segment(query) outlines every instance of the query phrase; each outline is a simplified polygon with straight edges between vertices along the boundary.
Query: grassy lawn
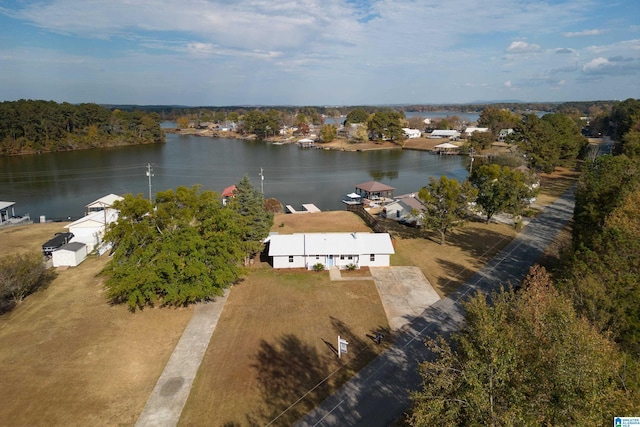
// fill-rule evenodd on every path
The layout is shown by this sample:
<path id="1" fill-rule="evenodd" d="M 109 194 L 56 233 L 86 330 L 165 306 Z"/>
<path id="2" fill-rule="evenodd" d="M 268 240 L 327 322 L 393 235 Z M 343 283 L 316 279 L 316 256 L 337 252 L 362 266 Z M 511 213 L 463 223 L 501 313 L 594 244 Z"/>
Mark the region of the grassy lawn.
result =
<path id="1" fill-rule="evenodd" d="M 385 347 L 376 345 L 372 339 L 376 331 L 387 331 L 387 322 L 373 280 L 330 282 L 328 272 L 290 271 L 276 271 L 269 268 L 257 268 L 240 284 L 233 287 L 200 369 L 181 419 L 180 425 L 265 425 L 279 416 L 273 425 L 289 425 L 320 402 L 380 352 Z M 349 352 L 340 359 L 336 358 L 337 335 L 349 340 Z"/>
<path id="2" fill-rule="evenodd" d="M 0 390 L 0 417 L 3 425 L 25 426 L 76 425 L 109 426 L 134 424 L 192 314 L 192 308 L 178 309 L 149 309 L 133 314 L 122 306 L 110 306 L 104 297 L 101 284 L 103 279 L 95 277 L 107 261 L 107 257 L 100 258 L 90 257 L 78 267 L 61 271 L 48 288 L 29 296 L 11 312 L 0 316 L 0 376 L 2 383 Z M 0 241 L 5 242 L 5 231 L 15 235 L 19 227 L 0 231 Z M 35 225 L 20 228 L 30 233 L 41 227 Z M 40 244 L 48 239 L 48 229 L 45 235 L 36 239 Z"/>

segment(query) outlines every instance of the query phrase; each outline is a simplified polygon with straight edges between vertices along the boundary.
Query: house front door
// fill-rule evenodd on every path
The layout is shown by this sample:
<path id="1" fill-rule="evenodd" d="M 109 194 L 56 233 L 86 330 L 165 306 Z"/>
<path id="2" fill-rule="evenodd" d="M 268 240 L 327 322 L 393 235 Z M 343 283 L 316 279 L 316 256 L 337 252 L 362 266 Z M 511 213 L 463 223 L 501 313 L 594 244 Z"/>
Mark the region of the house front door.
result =
<path id="1" fill-rule="evenodd" d="M 333 255 L 329 255 L 328 258 L 328 263 L 327 261 L 328 267 L 333 267 L 334 265 L 334 260 Z"/>

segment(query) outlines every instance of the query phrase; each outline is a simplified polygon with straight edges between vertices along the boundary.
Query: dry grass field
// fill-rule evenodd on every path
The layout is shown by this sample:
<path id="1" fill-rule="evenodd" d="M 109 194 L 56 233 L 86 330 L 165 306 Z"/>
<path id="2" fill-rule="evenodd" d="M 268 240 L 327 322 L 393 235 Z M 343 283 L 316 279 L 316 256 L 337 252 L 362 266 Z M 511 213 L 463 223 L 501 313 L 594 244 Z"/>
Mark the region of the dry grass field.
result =
<path id="1" fill-rule="evenodd" d="M 181 420 L 181 425 L 264 425 L 286 411 L 272 425 L 287 425 L 321 400 L 385 347 L 373 345 L 372 334 L 388 327 L 375 286 L 371 280 L 331 282 L 326 272 L 274 271 L 263 263 L 257 263 L 241 283 L 233 288 L 211 341 Z M 58 271 L 58 276 L 49 287 L 28 297 L 10 313 L 0 316 L 0 418 L 4 425 L 133 425 L 191 315 L 192 309 L 150 309 L 131 314 L 125 307 L 109 305 L 102 294 L 102 277 L 96 276 L 108 259 L 91 257 L 78 267 Z M 404 227 L 391 230 L 396 240 L 396 253 L 391 260 L 394 265 L 418 265 L 441 295 L 445 295 L 459 285 L 514 236 L 515 232 L 510 225 L 472 222 L 447 237 L 447 246 L 438 245 L 432 235 Z M 370 231 L 356 214 L 341 211 L 315 214 L 277 215 L 272 230 L 280 233 L 332 231 Z M 39 251 L 42 243 L 64 228 L 56 223 L 0 229 L 0 257 L 14 251 Z M 575 181 L 575 173 L 560 169 L 556 174 L 541 177 L 543 194 L 539 195 L 537 205 L 547 205 Z M 349 354 L 339 361 L 334 353 L 338 333 L 350 341 Z"/>
<path id="2" fill-rule="evenodd" d="M 232 290 L 195 381 L 180 423 L 189 426 L 214 425 L 220 426 L 265 425 L 277 418 L 273 425 L 289 425 L 321 401 L 380 352 L 384 345 L 377 346 L 372 339 L 377 331 L 383 331 L 388 336 L 387 321 L 373 280 L 330 282 L 328 272 L 317 273 L 306 271 L 275 271 L 269 268 L 258 268 Z M 336 358 L 337 338 L 339 334 L 349 342 L 349 352 L 340 359 Z"/>
<path id="3" fill-rule="evenodd" d="M 0 316 L 0 416 L 1 424 L 11 426 L 97 426 L 132 425 L 143 408 L 155 384 L 192 314 L 192 308 L 178 309 L 149 309 L 134 314 L 121 306 L 110 306 L 104 297 L 102 289 L 102 277 L 95 277 L 109 259 L 90 257 L 78 267 L 58 271 L 58 276 L 47 288 L 29 296 L 11 312 Z M 0 257 L 12 250 L 38 251 L 42 244 L 61 228 L 61 224 L 35 224 L 0 230 Z"/>

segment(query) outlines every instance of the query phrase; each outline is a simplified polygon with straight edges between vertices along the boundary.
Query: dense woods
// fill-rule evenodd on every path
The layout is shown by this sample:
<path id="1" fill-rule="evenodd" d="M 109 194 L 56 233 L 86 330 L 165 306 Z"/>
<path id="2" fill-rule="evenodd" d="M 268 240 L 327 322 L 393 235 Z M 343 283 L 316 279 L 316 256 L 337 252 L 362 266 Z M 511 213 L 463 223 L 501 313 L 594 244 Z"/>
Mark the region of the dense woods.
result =
<path id="1" fill-rule="evenodd" d="M 0 103 L 0 155 L 28 154 L 136 144 L 158 143 L 164 141 L 164 136 L 160 126 L 160 118 L 158 114 L 139 111 L 126 112 L 116 109 L 112 111 L 96 104 L 89 103 L 76 105 L 68 103 L 59 104 L 52 101 L 21 100 Z"/>

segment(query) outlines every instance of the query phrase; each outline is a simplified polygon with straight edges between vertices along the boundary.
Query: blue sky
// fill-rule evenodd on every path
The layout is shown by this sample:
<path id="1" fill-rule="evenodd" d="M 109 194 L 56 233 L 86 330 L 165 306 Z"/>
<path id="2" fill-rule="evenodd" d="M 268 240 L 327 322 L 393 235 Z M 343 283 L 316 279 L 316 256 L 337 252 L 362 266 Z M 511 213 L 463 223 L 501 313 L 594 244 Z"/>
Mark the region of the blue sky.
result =
<path id="1" fill-rule="evenodd" d="M 640 98 L 640 2 L 634 0 L 205 0 L 0 0 L 0 100 L 41 99 L 60 101 L 130 104 L 231 105 L 339 105 L 428 103 L 465 103 L 481 100 L 568 101 Z"/>

